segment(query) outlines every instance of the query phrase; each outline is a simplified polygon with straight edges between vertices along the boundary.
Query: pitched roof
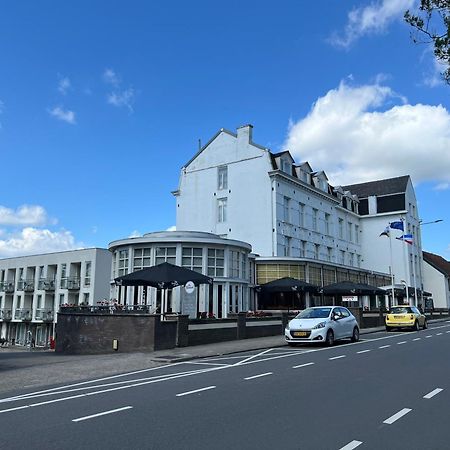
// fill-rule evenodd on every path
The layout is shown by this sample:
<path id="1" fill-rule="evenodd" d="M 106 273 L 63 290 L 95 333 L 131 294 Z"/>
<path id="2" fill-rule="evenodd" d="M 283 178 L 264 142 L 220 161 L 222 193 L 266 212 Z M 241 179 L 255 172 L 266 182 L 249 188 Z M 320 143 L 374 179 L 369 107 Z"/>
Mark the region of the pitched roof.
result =
<path id="1" fill-rule="evenodd" d="M 450 262 L 446 260 L 440 256 L 435 254 L 423 251 L 423 258 L 424 260 L 442 273 L 449 277 L 450 277 Z"/>
<path id="2" fill-rule="evenodd" d="M 365 198 L 371 196 L 376 196 L 392 194 L 405 192 L 407 187 L 408 180 L 411 179 L 409 175 L 399 177 L 363 183 L 351 185 L 343 186 L 341 187 L 345 190 L 349 190 L 352 194 L 356 194 L 360 198 Z"/>

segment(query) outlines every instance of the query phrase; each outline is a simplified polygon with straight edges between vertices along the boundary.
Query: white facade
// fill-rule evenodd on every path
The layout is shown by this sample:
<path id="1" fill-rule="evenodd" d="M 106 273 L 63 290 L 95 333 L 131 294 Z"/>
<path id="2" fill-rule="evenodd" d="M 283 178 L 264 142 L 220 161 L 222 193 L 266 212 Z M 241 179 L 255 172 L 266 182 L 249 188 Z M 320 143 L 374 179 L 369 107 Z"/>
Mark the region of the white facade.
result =
<path id="1" fill-rule="evenodd" d="M 123 275 L 166 262 L 197 271 L 213 278 L 213 285 L 201 285 L 195 288 L 194 296 L 195 310 L 189 311 L 190 317 L 195 318 L 202 314 L 219 318 L 226 318 L 228 314 L 249 310 L 254 303 L 253 292 L 250 288 L 254 286 L 254 258 L 250 255 L 251 245 L 240 241 L 222 238 L 212 233 L 183 231 L 145 233 L 142 237 L 123 239 L 110 243 L 109 248 L 113 255 L 113 261 L 111 275 L 112 280 Z M 184 287 L 177 287 L 166 293 L 171 297 L 163 300 L 164 292 L 153 287 L 126 287 L 111 285 L 111 297 L 116 299 L 121 305 L 147 305 L 156 313 L 184 313 L 183 308 L 187 300 L 184 296 Z"/>
<path id="2" fill-rule="evenodd" d="M 437 255 L 429 254 L 430 253 L 424 255 L 424 261 L 423 265 L 424 271 L 424 287 L 425 291 L 432 293 L 432 296 L 434 308 L 443 309 L 450 309 L 450 263 Z"/>
<path id="3" fill-rule="evenodd" d="M 45 254 L 10 258 L 0 260 L 0 322 L 1 336 L 11 341 L 22 344 L 33 339 L 37 345 L 47 345 L 50 337 L 54 335 L 54 325 L 57 319 L 57 313 L 61 305 L 77 305 L 84 304 L 93 305 L 97 301 L 109 297 L 109 279 L 111 271 L 111 253 L 105 249 L 94 248 Z"/>

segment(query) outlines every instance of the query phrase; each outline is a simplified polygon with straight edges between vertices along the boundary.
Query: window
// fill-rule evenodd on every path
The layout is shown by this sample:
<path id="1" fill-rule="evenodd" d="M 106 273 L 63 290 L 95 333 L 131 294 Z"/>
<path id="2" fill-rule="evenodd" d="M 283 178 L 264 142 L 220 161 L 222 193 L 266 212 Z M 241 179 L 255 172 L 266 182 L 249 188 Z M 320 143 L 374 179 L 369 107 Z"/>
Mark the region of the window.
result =
<path id="1" fill-rule="evenodd" d="M 155 264 L 157 265 L 166 262 L 173 264 L 177 263 L 176 262 L 176 247 L 156 247 L 156 251 Z"/>
<path id="2" fill-rule="evenodd" d="M 246 259 L 247 261 L 246 255 L 247 254 L 243 253 L 241 255 L 241 277 L 242 279 L 246 279 L 247 275 L 247 268 Z"/>
<path id="3" fill-rule="evenodd" d="M 283 248 L 284 256 L 291 256 L 291 238 L 287 236 L 284 236 L 284 244 Z"/>
<path id="4" fill-rule="evenodd" d="M 325 214 L 325 234 L 330 235 L 330 214 L 326 213 Z"/>
<path id="5" fill-rule="evenodd" d="M 222 223 L 226 222 L 227 218 L 227 200 L 226 198 L 222 198 L 217 200 L 217 222 Z"/>
<path id="6" fill-rule="evenodd" d="M 83 298 L 83 302 L 85 305 L 89 305 L 89 297 L 90 297 L 89 293 L 84 293 Z"/>
<path id="7" fill-rule="evenodd" d="M 208 249 L 208 276 L 224 276 L 224 249 Z"/>
<path id="8" fill-rule="evenodd" d="M 86 286 L 90 286 L 91 282 L 91 265 L 92 265 L 90 261 L 89 261 L 87 262 L 86 263 L 86 268 L 85 272 L 84 285 Z"/>
<path id="9" fill-rule="evenodd" d="M 314 244 L 314 259 L 319 259 L 319 253 L 320 245 L 318 244 Z"/>
<path id="10" fill-rule="evenodd" d="M 223 166 L 218 168 L 218 190 L 228 189 L 228 185 L 227 178 L 228 178 L 227 173 L 227 166 Z"/>
<path id="11" fill-rule="evenodd" d="M 317 222 L 318 210 L 314 208 L 312 210 L 312 227 L 314 231 L 317 231 Z"/>
<path id="12" fill-rule="evenodd" d="M 340 250 L 340 258 L 339 263 L 344 265 L 345 263 L 345 252 L 344 250 Z"/>
<path id="13" fill-rule="evenodd" d="M 118 276 L 122 276 L 127 274 L 128 272 L 128 250 L 120 250 L 118 254 Z"/>
<path id="14" fill-rule="evenodd" d="M 65 303 L 65 296 L 64 294 L 60 294 L 59 297 L 59 304 L 61 305 Z"/>
<path id="15" fill-rule="evenodd" d="M 230 276 L 233 278 L 238 278 L 239 276 L 239 263 L 240 253 L 236 251 L 231 251 L 231 265 Z"/>
<path id="16" fill-rule="evenodd" d="M 45 278 L 44 267 L 45 266 L 40 266 L 39 269 L 39 279 L 41 280 Z"/>
<path id="17" fill-rule="evenodd" d="M 151 265 L 151 249 L 149 248 L 136 248 L 135 250 L 134 248 L 133 269 L 134 271 L 141 270 L 144 268 L 152 266 Z"/>
<path id="18" fill-rule="evenodd" d="M 353 253 L 349 253 L 349 265 L 352 266 L 354 265 L 354 255 Z"/>
<path id="19" fill-rule="evenodd" d="M 331 262 L 332 260 L 332 254 L 333 250 L 332 247 L 327 247 L 327 260 Z"/>
<path id="20" fill-rule="evenodd" d="M 183 247 L 182 252 L 182 266 L 195 271 L 202 273 L 202 248 Z"/>
<path id="21" fill-rule="evenodd" d="M 357 255 L 357 267 L 361 267 L 361 255 Z"/>
<path id="22" fill-rule="evenodd" d="M 300 252 L 300 256 L 302 257 L 306 257 L 306 250 L 307 242 L 303 240 L 301 242 Z"/>
<path id="23" fill-rule="evenodd" d="M 66 264 L 62 264 L 61 267 L 61 279 L 65 279 L 67 276 L 67 266 Z"/>
<path id="24" fill-rule="evenodd" d="M 358 245 L 359 243 L 359 226 L 355 224 L 355 241 Z"/>
<path id="25" fill-rule="evenodd" d="M 353 235 L 352 230 L 353 232 L 353 227 L 351 222 L 348 222 L 348 241 L 353 241 Z"/>
<path id="26" fill-rule="evenodd" d="M 338 220 L 338 235 L 340 239 L 343 239 L 343 220 L 344 219 L 340 218 Z"/>
<path id="27" fill-rule="evenodd" d="M 304 227 L 304 213 L 305 205 L 301 203 L 299 203 L 299 225 L 300 227 Z"/>
<path id="28" fill-rule="evenodd" d="M 285 196 L 283 199 L 283 220 L 286 222 L 290 222 L 290 200 L 289 198 Z"/>

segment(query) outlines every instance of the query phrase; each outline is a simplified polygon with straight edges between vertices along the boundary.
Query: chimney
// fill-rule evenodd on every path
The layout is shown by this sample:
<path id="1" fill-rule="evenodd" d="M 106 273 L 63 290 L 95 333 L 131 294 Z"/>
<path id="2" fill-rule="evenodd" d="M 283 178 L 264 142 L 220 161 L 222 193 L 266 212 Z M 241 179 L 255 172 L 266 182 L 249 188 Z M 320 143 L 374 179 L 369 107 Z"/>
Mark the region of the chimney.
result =
<path id="1" fill-rule="evenodd" d="M 251 142 L 252 142 L 252 131 L 253 127 L 251 124 L 247 124 L 237 128 L 237 136 L 238 142 L 241 142 L 247 144 Z"/>

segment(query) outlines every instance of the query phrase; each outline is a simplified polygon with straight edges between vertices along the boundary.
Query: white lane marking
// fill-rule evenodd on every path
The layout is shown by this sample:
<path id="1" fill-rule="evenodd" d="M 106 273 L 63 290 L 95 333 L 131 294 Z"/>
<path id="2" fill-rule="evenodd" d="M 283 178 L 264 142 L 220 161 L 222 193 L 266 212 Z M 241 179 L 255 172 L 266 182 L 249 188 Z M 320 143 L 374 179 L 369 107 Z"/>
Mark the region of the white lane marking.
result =
<path id="1" fill-rule="evenodd" d="M 260 374 L 244 378 L 244 380 L 250 380 L 266 376 L 274 374 L 272 372 L 268 372 L 266 373 Z"/>
<path id="2" fill-rule="evenodd" d="M 398 342 L 397 345 L 405 344 L 407 342 L 405 341 L 400 341 L 402 342 Z"/>
<path id="3" fill-rule="evenodd" d="M 253 359 L 263 355 L 264 354 L 265 354 L 272 350 L 273 349 L 268 349 L 264 351 L 251 356 L 234 364 L 235 366 L 244 364 L 245 363 Z"/>
<path id="4" fill-rule="evenodd" d="M 435 335 L 439 336 L 443 334 L 442 332 L 438 333 Z"/>
<path id="5" fill-rule="evenodd" d="M 127 406 L 125 407 L 124 407 L 95 414 L 78 418 L 77 419 L 73 419 L 72 422 L 78 422 L 98 417 L 111 414 L 122 411 L 134 408 L 131 406 Z"/>
<path id="6" fill-rule="evenodd" d="M 55 403 L 59 402 L 83 397 L 87 395 L 88 394 L 82 394 L 78 395 L 72 396 L 56 399 L 44 402 L 35 403 L 28 405 L 31 407 L 41 406 L 43 405 Z"/>
<path id="7" fill-rule="evenodd" d="M 309 362 L 307 363 L 306 363 L 298 365 L 292 367 L 293 369 L 300 368 L 316 364 L 313 362 Z"/>
<path id="8" fill-rule="evenodd" d="M 352 450 L 356 448 L 362 444 L 363 442 L 355 440 L 354 440 L 350 442 L 343 447 L 342 447 L 338 450 Z"/>
<path id="9" fill-rule="evenodd" d="M 3 410 L 0 410 L 0 414 L 14 411 L 29 408 L 30 406 L 28 405 L 23 405 L 25 406 L 21 406 L 7 409 Z"/>
<path id="10" fill-rule="evenodd" d="M 422 339 L 421 338 L 414 338 L 413 341 L 417 341 Z"/>
<path id="11" fill-rule="evenodd" d="M 356 353 L 359 354 L 366 353 L 372 351 L 369 349 L 365 350 L 359 351 Z"/>
<path id="12" fill-rule="evenodd" d="M 383 423 L 388 424 L 392 424 L 399 419 L 404 416 L 411 411 L 413 410 L 409 408 L 404 408 L 398 412 L 387 419 L 383 421 Z"/>
<path id="13" fill-rule="evenodd" d="M 422 397 L 425 399 L 430 399 L 439 393 L 443 391 L 443 389 L 441 388 L 437 388 L 435 389 L 424 396 Z"/>
<path id="14" fill-rule="evenodd" d="M 432 336 L 433 335 L 429 335 L 425 336 L 425 338 L 431 338 Z"/>
<path id="15" fill-rule="evenodd" d="M 446 333 L 450 333 L 450 329 L 449 331 L 446 331 Z"/>
<path id="16" fill-rule="evenodd" d="M 207 387 L 198 389 L 181 393 L 175 395 L 178 397 L 179 397 L 196 393 L 208 390 L 214 389 L 217 387 L 215 386 L 209 386 Z"/>
<path id="17" fill-rule="evenodd" d="M 329 360 L 332 360 L 344 358 L 347 356 L 345 355 L 338 355 L 340 356 L 330 357 Z"/>
<path id="18" fill-rule="evenodd" d="M 390 345 L 383 345 L 385 346 L 380 346 L 379 349 L 382 349 L 390 347 Z"/>
<path id="19" fill-rule="evenodd" d="M 201 362 L 190 362 L 190 364 L 194 365 L 198 365 L 215 366 L 227 366 L 228 364 L 221 363 L 217 363 Z"/>

